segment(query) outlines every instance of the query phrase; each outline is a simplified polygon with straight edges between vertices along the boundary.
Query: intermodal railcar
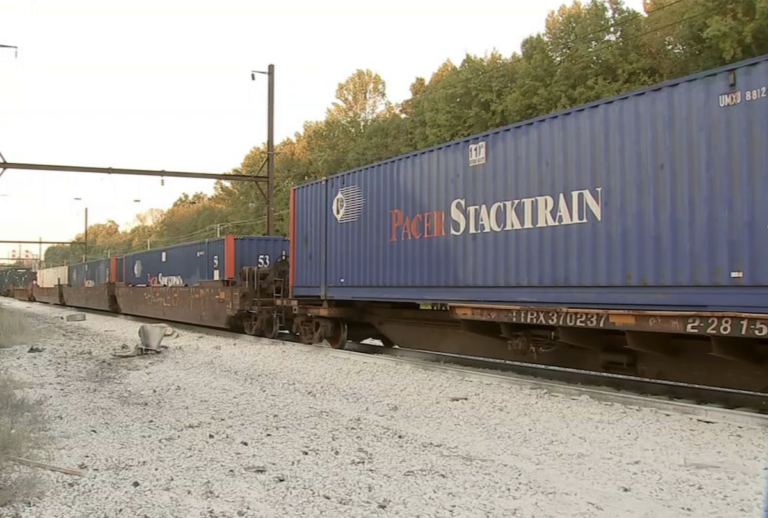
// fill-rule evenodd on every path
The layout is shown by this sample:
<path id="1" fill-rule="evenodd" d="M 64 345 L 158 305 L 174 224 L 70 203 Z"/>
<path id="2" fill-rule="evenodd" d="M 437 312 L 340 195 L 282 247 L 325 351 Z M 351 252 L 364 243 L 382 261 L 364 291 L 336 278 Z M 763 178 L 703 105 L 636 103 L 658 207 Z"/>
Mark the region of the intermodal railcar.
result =
<path id="1" fill-rule="evenodd" d="M 385 343 L 665 378 L 761 390 L 768 388 L 766 364 L 768 329 L 768 206 L 761 200 L 768 187 L 768 56 L 762 56 L 373 164 L 295 188 L 292 195 L 291 252 L 291 287 L 298 313 L 294 330 L 308 342 L 326 339 L 341 347 L 348 337 L 377 332 L 386 336 Z"/>

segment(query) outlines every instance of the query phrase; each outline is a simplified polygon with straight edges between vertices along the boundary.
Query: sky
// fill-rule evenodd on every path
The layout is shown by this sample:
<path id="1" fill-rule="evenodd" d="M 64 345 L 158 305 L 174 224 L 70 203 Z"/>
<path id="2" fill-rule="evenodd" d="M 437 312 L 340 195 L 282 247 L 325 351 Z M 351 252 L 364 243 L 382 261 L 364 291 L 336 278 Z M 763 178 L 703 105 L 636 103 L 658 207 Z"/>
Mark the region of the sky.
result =
<path id="1" fill-rule="evenodd" d="M 19 46 L 19 52 L 0 49 L 0 153 L 10 162 L 223 173 L 239 166 L 247 151 L 266 140 L 267 77 L 251 81 L 250 70 L 266 70 L 270 63 L 276 66 L 276 141 L 300 131 L 305 121 L 322 119 L 334 98 L 337 85 L 359 68 L 374 70 L 386 81 L 389 100 L 398 102 L 409 97 L 409 86 L 417 76 L 429 77 L 446 58 L 458 64 L 467 53 L 483 55 L 495 49 L 506 55 L 518 50 L 524 37 L 543 30 L 547 13 L 566 2 L 559 0 L 350 0 L 346 1 L 292 0 L 269 1 L 123 0 L 66 1 L 60 0 L 0 0 L 0 44 Z M 68 241 L 84 228 L 84 207 L 92 224 L 112 219 L 122 226 L 132 224 L 135 214 L 151 208 L 168 208 L 182 192 L 212 191 L 213 182 L 195 179 L 151 178 L 51 172 L 7 171 L 0 179 L 0 239 Z M 18 245 L 0 245 L 0 257 L 8 257 Z M 628 6 L 641 11 L 643 0 L 625 0 Z M 37 254 L 38 245 L 21 247 Z"/>

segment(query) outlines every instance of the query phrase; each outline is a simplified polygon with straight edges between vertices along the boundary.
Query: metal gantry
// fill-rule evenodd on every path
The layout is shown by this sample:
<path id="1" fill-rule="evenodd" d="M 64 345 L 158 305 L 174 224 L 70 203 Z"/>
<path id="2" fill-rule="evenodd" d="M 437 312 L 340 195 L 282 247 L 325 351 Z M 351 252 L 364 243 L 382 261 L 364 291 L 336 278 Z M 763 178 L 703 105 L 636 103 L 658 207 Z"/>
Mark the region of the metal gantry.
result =
<path id="1" fill-rule="evenodd" d="M 230 181 L 267 182 L 267 176 L 200 173 L 158 170 L 148 170 L 125 168 L 56 165 L 21 163 L 6 162 L 0 153 L 0 167 L 4 171 L 8 169 L 21 170 L 67 172 L 126 175 L 171 177 L 194 178 L 200 179 Z"/>
<path id="2" fill-rule="evenodd" d="M 256 73 L 268 75 L 268 127 L 267 158 L 255 175 L 218 174 L 127 168 L 97 167 L 8 162 L 0 152 L 0 178 L 6 170 L 48 171 L 145 176 L 174 177 L 204 179 L 209 180 L 255 182 L 264 197 L 266 202 L 267 235 L 274 235 L 274 178 L 275 162 L 274 139 L 274 88 L 275 66 L 270 64 L 267 71 L 252 71 L 251 76 L 254 81 Z M 40 241 L 0 241 L 0 243 L 40 243 Z M 72 244 L 69 242 L 43 242 L 47 244 Z M 265 164 L 267 168 L 267 175 L 260 174 Z M 0 48 L 12 48 L 18 50 L 15 46 L 0 45 Z M 267 183 L 266 193 L 261 187 L 261 183 Z"/>

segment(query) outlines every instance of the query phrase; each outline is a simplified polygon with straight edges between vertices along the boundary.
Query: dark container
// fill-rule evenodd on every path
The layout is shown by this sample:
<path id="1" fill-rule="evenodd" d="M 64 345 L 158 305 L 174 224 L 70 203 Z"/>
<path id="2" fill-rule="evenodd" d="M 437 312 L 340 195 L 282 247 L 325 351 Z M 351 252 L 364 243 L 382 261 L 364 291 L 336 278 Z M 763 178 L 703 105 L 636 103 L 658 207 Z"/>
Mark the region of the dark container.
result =
<path id="1" fill-rule="evenodd" d="M 111 280 L 110 274 L 113 260 L 110 257 L 81 263 L 74 264 L 69 266 L 69 285 L 73 287 L 92 287 L 110 282 Z"/>
<path id="2" fill-rule="evenodd" d="M 767 312 L 768 306 L 768 206 L 763 199 L 768 189 L 768 55 L 406 155 L 296 188 L 292 196 L 292 283 L 294 296 L 349 300 L 436 302 L 456 301 L 596 307 L 701 308 Z"/>
<path id="3" fill-rule="evenodd" d="M 114 267 L 112 273 L 114 282 L 124 282 L 124 257 L 114 257 L 113 262 Z"/>
<path id="4" fill-rule="evenodd" d="M 18 267 L 8 267 L 0 269 L 0 295 L 10 297 L 14 296 L 13 293 L 14 288 L 27 288 L 36 278 L 36 272 L 30 268 Z"/>

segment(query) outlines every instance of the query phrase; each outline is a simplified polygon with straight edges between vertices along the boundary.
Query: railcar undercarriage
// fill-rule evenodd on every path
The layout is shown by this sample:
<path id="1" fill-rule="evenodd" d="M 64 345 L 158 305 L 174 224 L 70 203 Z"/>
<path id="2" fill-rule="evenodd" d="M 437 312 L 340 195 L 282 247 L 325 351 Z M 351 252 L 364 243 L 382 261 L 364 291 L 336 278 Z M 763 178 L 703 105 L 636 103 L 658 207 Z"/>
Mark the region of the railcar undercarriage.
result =
<path id="1" fill-rule="evenodd" d="M 292 330 L 304 343 L 318 343 L 326 339 L 333 347 L 343 347 L 346 339 L 360 341 L 368 338 L 381 340 L 384 345 L 463 355 L 533 363 L 601 372 L 629 375 L 652 379 L 768 393 L 768 319 L 758 314 L 691 312 L 664 312 L 595 310 L 510 306 L 467 305 L 351 304 L 318 304 L 290 301 L 294 314 Z"/>

